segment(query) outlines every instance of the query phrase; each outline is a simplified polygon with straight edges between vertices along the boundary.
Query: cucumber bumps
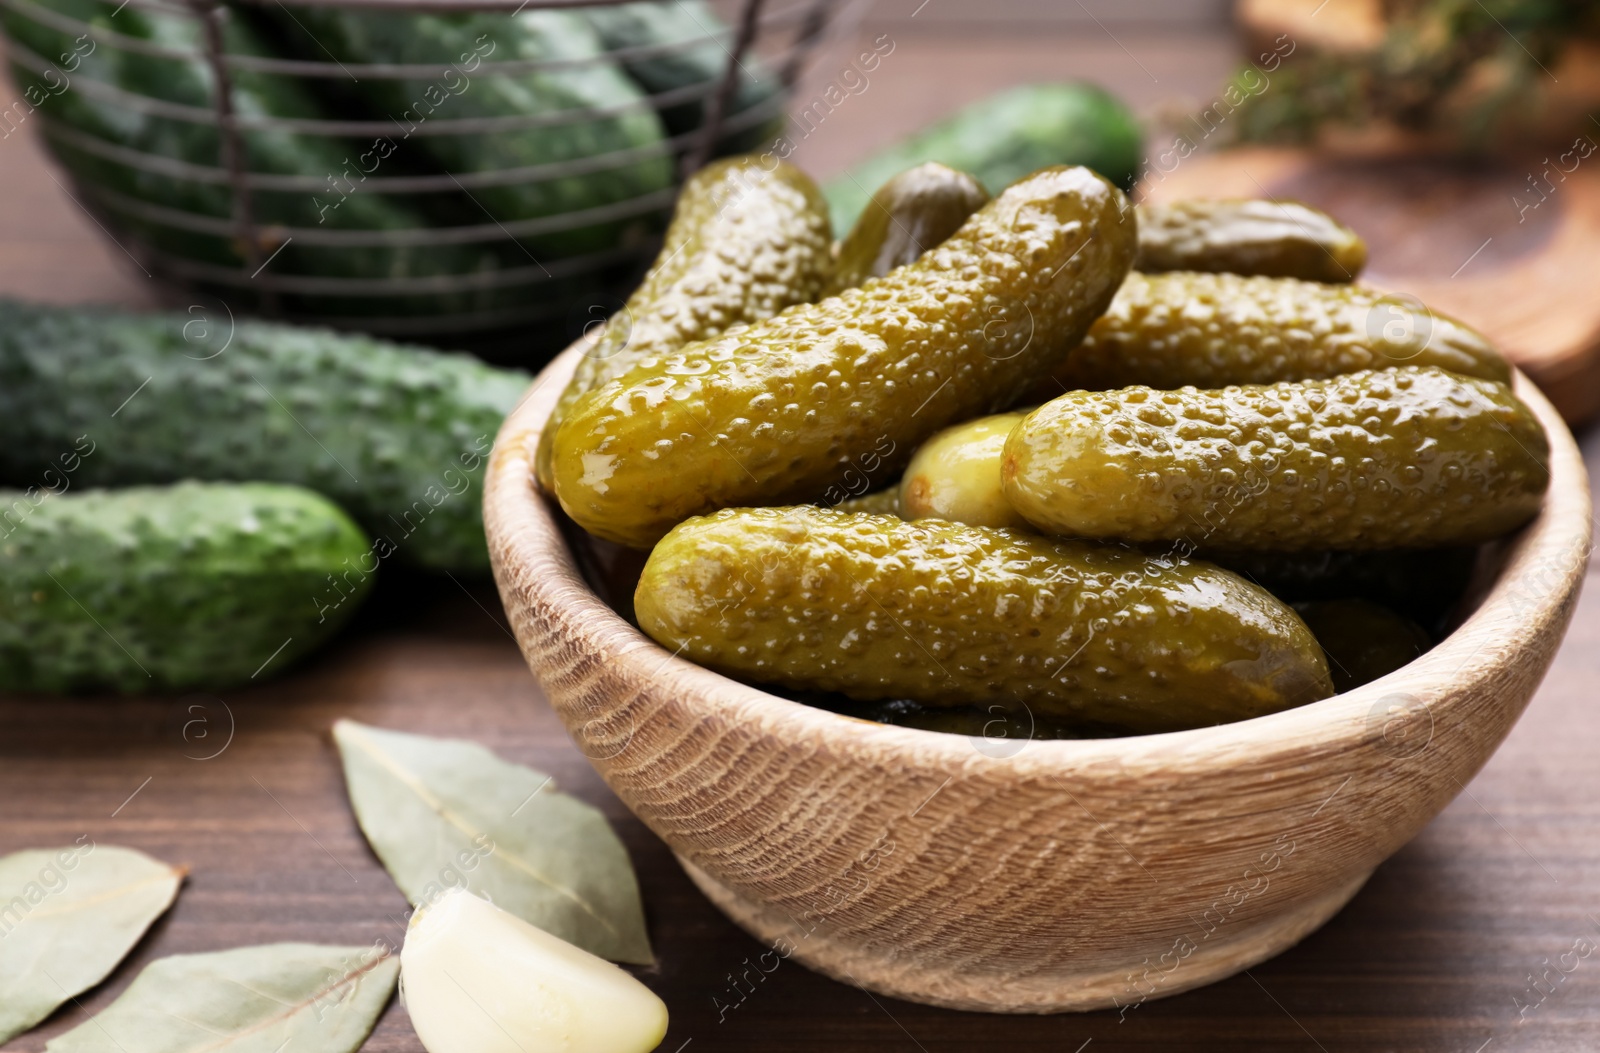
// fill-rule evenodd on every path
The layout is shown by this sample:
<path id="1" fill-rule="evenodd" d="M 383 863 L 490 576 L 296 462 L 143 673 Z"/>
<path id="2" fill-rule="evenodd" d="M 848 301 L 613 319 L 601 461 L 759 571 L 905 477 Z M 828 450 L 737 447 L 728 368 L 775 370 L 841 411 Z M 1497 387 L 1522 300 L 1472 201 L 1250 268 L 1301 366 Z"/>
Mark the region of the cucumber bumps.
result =
<path id="1" fill-rule="evenodd" d="M 681 520 L 722 507 L 814 499 L 870 450 L 886 473 L 904 462 L 918 442 L 947 425 L 1011 406 L 1041 372 L 1053 367 L 1107 305 L 1132 264 L 1137 240 L 1130 209 L 1119 190 L 1084 168 L 1051 168 L 1021 180 L 979 211 L 952 237 L 911 264 L 818 304 L 800 305 L 735 333 L 650 358 L 579 399 L 553 439 L 555 493 L 571 518 L 593 534 L 634 547 L 648 547 Z"/>
<path id="2" fill-rule="evenodd" d="M 1081 343 L 1037 392 L 1041 400 L 1078 388 L 1102 390 L 1138 384 L 1167 389 L 1189 385 L 1204 388 L 1318 378 L 1401 365 L 1435 366 L 1462 374 L 1506 383 L 1511 368 L 1491 343 L 1469 326 L 1410 299 L 1364 287 L 1222 273 L 1175 272 L 1167 274 L 1132 274 Z"/>
<path id="3" fill-rule="evenodd" d="M 803 507 L 728 510 L 682 523 L 657 545 L 643 571 L 634 602 L 640 626 L 660 644 L 714 670 L 804 690 L 838 691 L 858 700 L 909 698 L 934 706 L 1019 706 L 1083 726 L 1155 732 L 1249 718 L 1329 696 L 1333 690 L 1321 649 L 1295 613 L 1261 589 L 1208 563 L 1150 557 L 1137 551 L 932 520 L 918 522 Z"/>
<path id="4" fill-rule="evenodd" d="M 829 269 L 830 233 L 825 204 L 810 177 L 781 161 L 769 172 L 757 157 L 747 156 L 718 161 L 701 169 L 685 183 L 658 260 L 622 310 L 610 320 L 585 353 L 541 434 L 535 472 L 546 491 L 553 488 L 551 469 L 554 435 L 576 401 L 593 388 L 622 375 L 645 358 L 674 351 L 690 342 L 717 336 L 733 325 L 764 320 L 793 305 L 817 298 Z"/>
<path id="5" fill-rule="evenodd" d="M 528 376 L 491 368 L 472 359 L 314 329 L 175 314 L 134 315 L 75 308 L 38 307 L 0 301 L 0 480 L 26 483 L 85 433 L 97 444 L 95 454 L 84 458 L 74 478 L 89 485 L 165 483 L 187 478 L 303 484 L 336 500 L 402 561 L 434 570 L 480 572 L 489 566 L 481 519 L 481 471 L 499 424 L 527 388 Z"/>
<path id="6" fill-rule="evenodd" d="M 1521 526 L 1536 514 L 1549 481 L 1547 440 L 1537 420 L 1506 386 L 1429 367 L 1405 367 L 1299 383 L 1169 391 L 1132 387 L 1110 392 L 1072 392 L 1041 407 L 1016 427 L 1005 444 L 1001 466 L 1003 493 L 1014 509 L 1038 529 L 1067 536 L 1146 542 L 1187 540 L 1208 548 L 1277 550 L 1419 548 L 1485 542 Z"/>
<path id="7" fill-rule="evenodd" d="M 312 492 L 288 485 L 184 483 L 173 486 L 63 494 L 36 491 L 0 493 L 0 689 L 38 691 L 110 688 L 126 692 L 225 687 L 247 683 L 265 669 L 281 670 L 318 646 L 348 618 L 374 580 L 369 540 L 339 508 Z"/>

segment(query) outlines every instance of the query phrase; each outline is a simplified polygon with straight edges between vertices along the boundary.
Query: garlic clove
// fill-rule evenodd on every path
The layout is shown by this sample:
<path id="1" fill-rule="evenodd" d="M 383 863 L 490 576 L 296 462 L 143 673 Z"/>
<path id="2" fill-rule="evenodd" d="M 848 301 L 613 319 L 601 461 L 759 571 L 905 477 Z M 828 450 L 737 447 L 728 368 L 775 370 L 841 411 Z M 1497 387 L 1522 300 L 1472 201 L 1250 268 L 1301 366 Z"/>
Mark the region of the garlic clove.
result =
<path id="1" fill-rule="evenodd" d="M 653 992 L 620 968 L 542 930 L 459 887 L 447 892 L 412 916 L 401 956 L 403 996 L 416 1033 L 429 1053 L 649 1053 L 664 1039 L 668 1023 L 667 1007 Z"/>

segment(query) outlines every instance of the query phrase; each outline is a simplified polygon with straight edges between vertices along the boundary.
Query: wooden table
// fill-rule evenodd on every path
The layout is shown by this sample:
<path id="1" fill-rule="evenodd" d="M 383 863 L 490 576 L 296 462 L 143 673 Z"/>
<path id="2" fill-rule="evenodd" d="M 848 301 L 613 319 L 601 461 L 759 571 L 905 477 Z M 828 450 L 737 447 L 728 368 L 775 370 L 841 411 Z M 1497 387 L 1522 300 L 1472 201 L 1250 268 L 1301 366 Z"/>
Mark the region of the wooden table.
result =
<path id="1" fill-rule="evenodd" d="M 1505 745 L 1456 802 L 1378 872 L 1347 909 L 1297 948 L 1223 984 L 1117 1013 L 1008 1019 L 936 1010 L 868 995 L 786 963 L 767 976 L 747 965 L 763 948 L 721 917 L 691 886 L 663 845 L 619 806 L 564 734 L 533 684 L 506 629 L 492 585 L 390 575 L 347 637 L 299 673 L 249 691 L 155 699 L 0 698 L 0 851 L 72 842 L 81 835 L 134 846 L 193 870 L 176 906 L 105 986 L 6 1048 L 29 1053 L 113 1000 L 144 964 L 162 955 L 281 940 L 399 943 L 406 904 L 368 850 L 349 812 L 328 730 L 338 716 L 409 731 L 471 738 L 555 775 L 566 790 L 605 807 L 625 837 L 641 875 L 659 965 L 641 973 L 673 1013 L 666 1053 L 763 1050 L 808 1051 L 1132 1050 L 1563 1051 L 1600 1047 L 1600 955 L 1589 955 L 1565 976 L 1554 965 L 1582 939 L 1600 947 L 1600 709 L 1600 594 L 1589 592 L 1545 686 Z M 889 126 L 905 125 L 1007 81 L 1086 70 L 1142 100 L 1174 86 L 1204 92 L 1229 65 L 1223 41 L 1122 39 L 1163 82 L 1158 90 L 1107 41 L 975 42 L 932 36 L 901 40 L 901 81 L 891 58 L 869 95 L 851 101 L 809 155 L 824 172 L 867 150 L 882 128 L 870 118 L 876 104 Z M 43 299 L 150 302 L 150 294 L 51 180 L 30 141 L 15 135 L 0 145 L 0 290 Z M 387 1011 L 367 1049 L 380 1053 L 421 1050 L 399 1004 Z M 1591 464 L 1600 465 L 1600 433 L 1585 441 Z M 940 77 L 959 62 L 972 64 L 972 76 Z"/>

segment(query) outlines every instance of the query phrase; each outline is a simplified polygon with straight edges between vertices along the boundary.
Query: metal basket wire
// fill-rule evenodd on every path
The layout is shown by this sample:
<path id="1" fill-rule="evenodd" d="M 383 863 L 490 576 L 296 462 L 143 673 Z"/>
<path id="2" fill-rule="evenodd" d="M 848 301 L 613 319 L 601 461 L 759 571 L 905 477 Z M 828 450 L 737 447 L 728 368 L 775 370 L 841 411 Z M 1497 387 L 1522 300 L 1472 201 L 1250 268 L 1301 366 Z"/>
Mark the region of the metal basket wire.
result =
<path id="1" fill-rule="evenodd" d="M 565 320 L 580 300 L 615 300 L 654 254 L 680 180 L 742 136 L 748 149 L 780 120 L 805 59 L 824 37 L 836 0 L 795 0 L 770 10 L 765 0 L 731 0 L 728 24 L 685 39 L 615 48 L 572 58 L 483 60 L 473 77 L 503 77 L 669 58 L 714 44 L 728 56 L 715 76 L 603 106 L 415 123 L 405 138 L 495 136 L 538 128 L 578 127 L 634 111 L 650 111 L 661 121 L 669 109 L 698 105 L 698 125 L 639 146 L 496 170 L 392 172 L 362 177 L 359 193 L 389 196 L 464 195 L 604 176 L 668 157 L 673 175 L 663 186 L 587 208 L 502 221 L 484 209 L 477 221 L 381 230 L 262 222 L 261 195 L 325 193 L 333 176 L 255 170 L 247 135 L 280 132 L 344 141 L 393 136 L 399 120 L 327 115 L 300 118 L 237 112 L 232 77 L 264 73 L 302 80 L 311 96 L 326 97 L 311 86 L 341 78 L 403 81 L 440 76 L 441 62 L 364 64 L 231 52 L 223 44 L 223 19 L 237 16 L 217 0 L 125 0 L 125 6 L 198 21 L 200 50 L 119 33 L 31 0 L 0 0 L 0 12 L 86 44 L 154 59 L 205 62 L 213 78 L 212 107 L 188 105 L 76 74 L 67 87 L 89 103 L 129 115 L 219 129 L 217 165 L 128 147 L 59 118 L 44 99 L 34 113 L 46 145 L 62 160 L 84 205 L 136 261 L 171 286 L 218 296 L 257 314 L 427 340 L 496 344 L 535 354 L 566 342 Z M 293 241 L 305 250 L 443 253 L 462 245 L 497 254 L 502 264 L 461 273 L 346 275 L 295 273 L 271 266 L 274 256 Z M 325 6 L 360 12 L 455 13 L 622 7 L 623 0 L 342 0 Z M 231 205 L 226 215 L 204 214 L 82 174 L 85 165 L 97 164 L 195 187 L 227 188 Z M 611 242 L 573 253 L 535 254 L 527 244 L 564 233 L 621 230 Z M 735 97 L 754 57 L 776 72 L 778 87 L 756 103 L 734 111 Z M 12 67 L 46 78 L 65 69 L 12 34 L 6 44 Z M 190 236 L 230 244 L 238 259 L 228 262 L 176 253 L 155 243 Z M 431 308 L 466 297 L 474 301 L 468 309 Z"/>

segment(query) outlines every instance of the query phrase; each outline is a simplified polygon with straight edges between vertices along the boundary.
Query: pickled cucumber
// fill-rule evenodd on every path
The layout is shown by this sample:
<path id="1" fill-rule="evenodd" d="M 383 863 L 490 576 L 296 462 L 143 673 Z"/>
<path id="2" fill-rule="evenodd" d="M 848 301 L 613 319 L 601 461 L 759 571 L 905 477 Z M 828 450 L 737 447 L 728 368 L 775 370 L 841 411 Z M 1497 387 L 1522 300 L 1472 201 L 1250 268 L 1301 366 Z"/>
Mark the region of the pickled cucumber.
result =
<path id="1" fill-rule="evenodd" d="M 1461 374 L 1505 382 L 1510 378 L 1509 366 L 1493 345 L 1471 328 L 1412 299 L 1362 287 L 1262 277 L 1180 272 L 1160 275 L 1131 274 L 1108 309 L 1040 391 L 1041 400 L 1074 389 L 1104 390 L 1138 384 L 1161 388 L 1224 386 L 1322 378 L 1363 370 L 1405 365 L 1433 365 Z"/>
<path id="2" fill-rule="evenodd" d="M 1281 602 L 1229 572 L 1199 561 L 1155 559 L 1133 550 L 929 520 L 919 523 L 798 506 L 788 508 L 730 509 L 681 523 L 657 545 L 644 569 L 634 601 L 640 627 L 660 644 L 714 670 L 803 690 L 837 691 L 857 700 L 903 698 L 938 706 L 1025 706 L 1037 714 L 1148 733 L 1245 719 L 1328 696 L 1333 689 L 1321 650 L 1298 616 Z"/>
<path id="3" fill-rule="evenodd" d="M 1138 209 L 1139 253 L 1135 269 L 1142 272 L 1199 271 L 1294 278 L 1337 283 L 1354 281 L 1366 263 L 1367 249 L 1360 236 L 1325 213 L 1299 202 L 1256 199 L 1187 200 L 1166 205 L 1143 205 Z"/>
<path id="4" fill-rule="evenodd" d="M 872 493 L 846 499 L 833 506 L 835 511 L 902 516 L 899 485 Z"/>
<path id="5" fill-rule="evenodd" d="M 981 418 L 939 432 L 920 446 L 908 466 L 900 488 L 899 514 L 910 521 L 930 517 L 979 526 L 1029 529 L 1026 521 L 1013 509 L 1002 493 L 1000 470 L 1003 448 L 1010 433 L 1031 411 L 1023 410 Z"/>
<path id="6" fill-rule="evenodd" d="M 1413 622 L 1382 606 L 1366 600 L 1352 598 L 1306 602 L 1294 606 L 1323 648 L 1336 690 L 1342 693 L 1373 681 L 1404 666 L 1425 652 L 1432 645 L 1428 634 Z"/>
<path id="7" fill-rule="evenodd" d="M 840 244 L 834 272 L 826 290 L 830 296 L 916 260 L 927 249 L 942 243 L 990 199 L 987 191 L 974 177 L 932 161 L 906 170 L 885 183 L 873 195 L 847 237 Z"/>
<path id="8" fill-rule="evenodd" d="M 611 318 L 582 359 L 543 431 L 536 459 L 536 476 L 547 491 L 554 490 L 550 466 L 554 434 L 578 398 L 647 358 L 672 351 L 691 341 L 717 336 L 734 324 L 767 319 L 788 306 L 817 299 L 830 268 L 830 233 L 826 205 L 809 176 L 782 161 L 769 171 L 756 156 L 741 156 L 714 162 L 690 177 L 682 191 L 659 258 L 621 312 Z"/>
<path id="9" fill-rule="evenodd" d="M 1132 387 L 1110 392 L 1072 392 L 1042 406 L 1011 432 L 1002 459 L 1004 495 L 1023 517 L 1042 530 L 1067 536 L 1149 541 L 1184 541 L 1203 547 L 1278 550 L 1430 547 L 1486 541 L 1518 527 L 1536 514 L 1548 482 L 1547 441 L 1539 423 L 1506 386 L 1429 367 L 1403 367 L 1298 383 L 1169 391 Z"/>
<path id="10" fill-rule="evenodd" d="M 621 377 L 581 396 L 554 436 L 555 493 L 571 518 L 594 534 L 632 546 L 648 546 L 687 517 L 730 506 L 814 499 L 870 452 L 888 450 L 875 464 L 888 477 L 923 439 L 947 425 L 1012 406 L 1036 376 L 1052 367 L 1104 309 L 1131 265 L 1137 237 L 1121 191 L 1085 168 L 1052 168 L 1023 179 L 980 210 L 955 235 L 908 266 L 817 304 L 800 305 L 736 333 L 647 358 Z"/>

